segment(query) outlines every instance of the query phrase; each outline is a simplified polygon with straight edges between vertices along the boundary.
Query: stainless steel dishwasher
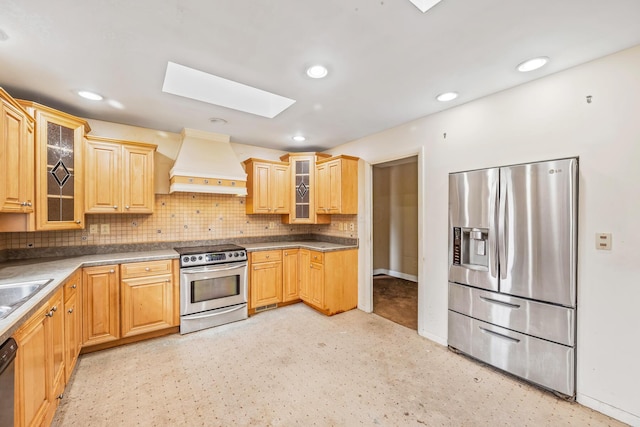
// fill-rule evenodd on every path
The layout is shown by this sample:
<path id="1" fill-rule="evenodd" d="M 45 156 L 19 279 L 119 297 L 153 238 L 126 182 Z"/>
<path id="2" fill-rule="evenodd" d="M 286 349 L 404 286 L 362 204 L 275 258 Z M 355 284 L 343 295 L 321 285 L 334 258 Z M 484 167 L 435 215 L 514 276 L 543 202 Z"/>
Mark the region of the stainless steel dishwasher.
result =
<path id="1" fill-rule="evenodd" d="M 17 343 L 12 337 L 2 344 L 0 348 L 0 426 L 14 426 L 14 380 L 15 374 L 14 365 L 17 349 Z"/>

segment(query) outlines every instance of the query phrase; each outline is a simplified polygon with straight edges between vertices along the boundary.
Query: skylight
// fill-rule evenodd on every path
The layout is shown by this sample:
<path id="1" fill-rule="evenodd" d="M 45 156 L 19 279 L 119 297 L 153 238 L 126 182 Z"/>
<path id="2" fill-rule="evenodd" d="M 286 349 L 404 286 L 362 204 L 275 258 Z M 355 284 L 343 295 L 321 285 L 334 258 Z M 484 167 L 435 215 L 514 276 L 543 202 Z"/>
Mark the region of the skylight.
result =
<path id="1" fill-rule="evenodd" d="M 269 118 L 274 118 L 297 101 L 278 95 L 259 89 L 178 64 L 168 61 L 162 92 L 168 93 L 220 106 Z"/>

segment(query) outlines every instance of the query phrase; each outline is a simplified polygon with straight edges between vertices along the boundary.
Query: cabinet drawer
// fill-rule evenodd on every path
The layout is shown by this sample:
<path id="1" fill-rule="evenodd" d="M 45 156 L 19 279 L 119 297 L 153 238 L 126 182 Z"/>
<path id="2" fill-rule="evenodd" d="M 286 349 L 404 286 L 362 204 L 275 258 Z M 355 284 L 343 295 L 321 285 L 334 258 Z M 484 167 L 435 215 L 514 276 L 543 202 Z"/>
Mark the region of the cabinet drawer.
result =
<path id="1" fill-rule="evenodd" d="M 324 253 L 316 251 L 310 251 L 310 262 L 322 264 L 324 264 Z"/>
<path id="2" fill-rule="evenodd" d="M 148 276 L 163 274 L 170 274 L 172 270 L 171 266 L 172 264 L 171 259 L 164 260 L 121 264 L 121 278 L 128 278 Z"/>
<path id="3" fill-rule="evenodd" d="M 457 349 L 479 360 L 523 378 L 547 388 L 558 391 L 566 395 L 573 396 L 575 392 L 575 357 L 574 348 L 522 334 L 468 317 L 449 310 L 448 315 L 449 330 L 448 345 Z"/>
<path id="4" fill-rule="evenodd" d="M 82 274 L 80 269 L 73 273 L 71 277 L 65 282 L 64 287 L 64 300 L 66 301 L 74 295 L 77 295 L 81 286 Z"/>
<path id="5" fill-rule="evenodd" d="M 251 253 L 251 259 L 252 263 L 257 263 L 271 261 L 277 261 L 281 260 L 282 256 L 282 250 L 272 250 L 270 251 L 265 251 L 255 252 Z"/>
<path id="6" fill-rule="evenodd" d="M 533 301 L 469 287 L 449 282 L 449 309 L 474 318 L 513 330 L 569 346 L 573 346 L 575 342 L 575 309 L 563 307 Z"/>

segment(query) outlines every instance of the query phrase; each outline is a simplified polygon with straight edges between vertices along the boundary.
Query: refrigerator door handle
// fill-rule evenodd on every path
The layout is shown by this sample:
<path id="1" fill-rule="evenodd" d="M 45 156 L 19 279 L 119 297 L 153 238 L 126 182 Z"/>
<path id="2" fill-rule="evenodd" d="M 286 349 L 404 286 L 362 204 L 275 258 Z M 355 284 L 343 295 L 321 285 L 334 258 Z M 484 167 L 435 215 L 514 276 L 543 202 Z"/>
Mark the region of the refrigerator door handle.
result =
<path id="1" fill-rule="evenodd" d="M 497 242 L 498 238 L 496 231 L 498 230 L 499 205 L 498 188 L 499 179 L 495 179 L 491 189 L 491 196 L 492 200 L 490 203 L 490 218 L 492 219 L 493 223 L 489 232 L 489 245 L 488 252 L 490 255 L 490 275 L 496 279 L 498 276 L 498 261 L 499 257 L 498 250 L 498 246 Z"/>
<path id="2" fill-rule="evenodd" d="M 482 296 L 478 297 L 484 301 L 500 305 L 502 305 L 509 308 L 515 309 L 519 309 L 520 305 L 510 303 L 490 298 Z"/>
<path id="3" fill-rule="evenodd" d="M 491 330 L 484 328 L 480 325 L 479 328 L 483 333 L 486 333 L 490 335 L 505 339 L 505 340 L 510 341 L 515 343 L 519 343 L 520 341 L 521 340 L 511 337 L 507 336 Z"/>
<path id="4" fill-rule="evenodd" d="M 507 279 L 507 240 L 506 236 L 508 232 L 507 225 L 508 221 L 507 214 L 507 179 L 503 179 L 503 175 L 501 172 L 500 177 L 500 193 L 499 202 L 498 225 L 498 233 L 499 237 L 498 246 L 498 254 L 500 266 L 500 279 Z"/>

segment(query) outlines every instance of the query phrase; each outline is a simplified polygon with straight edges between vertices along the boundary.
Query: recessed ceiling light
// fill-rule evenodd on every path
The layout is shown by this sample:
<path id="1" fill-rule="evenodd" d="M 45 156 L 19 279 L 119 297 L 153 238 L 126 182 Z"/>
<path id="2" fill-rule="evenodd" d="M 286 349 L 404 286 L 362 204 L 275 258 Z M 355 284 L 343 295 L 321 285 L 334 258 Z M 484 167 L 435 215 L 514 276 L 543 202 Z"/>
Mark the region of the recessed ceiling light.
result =
<path id="1" fill-rule="evenodd" d="M 96 93 L 88 91 L 82 90 L 77 92 L 78 95 L 86 99 L 95 101 L 99 101 L 103 99 L 104 98 L 100 95 Z"/>
<path id="2" fill-rule="evenodd" d="M 448 92 L 440 94 L 436 97 L 437 100 L 441 102 L 445 102 L 450 101 L 458 97 L 458 94 L 455 92 Z"/>
<path id="3" fill-rule="evenodd" d="M 411 4 L 412 3 L 420 10 L 424 13 L 426 12 L 440 2 L 442 0 L 410 0 Z"/>
<path id="4" fill-rule="evenodd" d="M 293 136 L 292 138 L 294 141 L 301 142 L 305 141 L 307 139 L 304 136 L 300 135 L 295 135 L 297 136 Z"/>
<path id="5" fill-rule="evenodd" d="M 313 65 L 306 70 L 307 75 L 312 78 L 316 79 L 320 79 L 326 77 L 328 73 L 328 72 L 327 68 L 321 65 Z"/>
<path id="6" fill-rule="evenodd" d="M 523 62 L 517 66 L 517 70 L 521 72 L 525 72 L 532 71 L 538 69 L 542 67 L 549 61 L 549 57 L 537 57 Z"/>

